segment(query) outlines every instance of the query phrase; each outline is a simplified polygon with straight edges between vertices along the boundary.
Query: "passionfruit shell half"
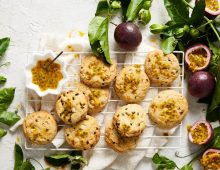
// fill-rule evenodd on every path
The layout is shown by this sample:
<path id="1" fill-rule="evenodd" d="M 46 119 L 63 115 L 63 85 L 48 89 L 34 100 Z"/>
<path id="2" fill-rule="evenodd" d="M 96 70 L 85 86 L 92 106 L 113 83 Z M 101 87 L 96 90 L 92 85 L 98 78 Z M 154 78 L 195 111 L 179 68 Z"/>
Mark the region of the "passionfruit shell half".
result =
<path id="1" fill-rule="evenodd" d="M 218 16 L 220 13 L 220 0 L 205 0 L 206 6 L 205 10 L 206 16 L 212 18 Z M 197 3 L 199 0 L 194 1 Z"/>
<path id="2" fill-rule="evenodd" d="M 203 169 L 212 169 L 219 170 L 220 168 L 220 150 L 218 149 L 209 149 L 205 151 L 202 156 L 200 160 L 201 165 L 205 168 Z"/>
<path id="3" fill-rule="evenodd" d="M 190 141 L 194 144 L 202 145 L 206 144 L 212 139 L 213 135 L 213 129 L 210 123 L 204 120 L 200 120 L 195 123 L 194 124 L 191 128 L 189 128 L 188 136 Z"/>
<path id="4" fill-rule="evenodd" d="M 185 61 L 188 67 L 188 69 L 192 71 L 193 72 L 203 70 L 205 70 L 208 66 L 210 62 L 212 54 L 210 50 L 206 45 L 201 44 L 197 44 L 190 47 L 186 50 L 185 57 Z"/>

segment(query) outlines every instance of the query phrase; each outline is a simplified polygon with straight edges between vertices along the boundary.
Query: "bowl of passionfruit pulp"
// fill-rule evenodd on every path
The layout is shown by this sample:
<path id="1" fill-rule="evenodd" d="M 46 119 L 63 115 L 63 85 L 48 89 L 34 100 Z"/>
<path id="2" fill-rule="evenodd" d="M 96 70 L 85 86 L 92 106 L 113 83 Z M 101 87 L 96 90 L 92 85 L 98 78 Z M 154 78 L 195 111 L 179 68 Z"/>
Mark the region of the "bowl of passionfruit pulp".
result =
<path id="1" fill-rule="evenodd" d="M 47 51 L 43 53 L 37 53 L 33 54 L 32 60 L 29 63 L 25 69 L 26 81 L 26 87 L 33 90 L 41 97 L 50 94 L 59 95 L 62 90 L 63 85 L 67 82 L 66 64 L 59 58 L 57 58 L 54 62 L 53 60 L 56 56 L 57 55 L 53 52 L 51 51 Z"/>

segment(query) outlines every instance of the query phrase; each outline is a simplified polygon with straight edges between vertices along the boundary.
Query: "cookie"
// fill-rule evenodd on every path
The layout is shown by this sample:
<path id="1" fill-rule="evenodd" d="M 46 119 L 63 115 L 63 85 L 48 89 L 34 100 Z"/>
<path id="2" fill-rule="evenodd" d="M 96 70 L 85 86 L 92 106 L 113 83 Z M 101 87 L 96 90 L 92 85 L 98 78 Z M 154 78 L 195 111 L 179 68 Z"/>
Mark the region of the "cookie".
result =
<path id="1" fill-rule="evenodd" d="M 127 137 L 131 137 L 138 136 L 142 133 L 146 126 L 147 115 L 146 113 L 140 105 L 136 104 L 129 104 L 124 106 L 123 106 L 118 109 L 117 110 L 113 117 L 113 123 L 120 134 L 121 135 Z"/>
<path id="2" fill-rule="evenodd" d="M 186 115 L 188 111 L 188 104 L 186 98 L 181 94 L 173 90 L 165 90 L 161 92 L 160 92 L 152 101 L 149 106 L 148 114 L 149 114 L 150 119 L 158 125 L 158 127 L 169 129 L 174 127 L 181 123 L 181 122 L 184 118 Z"/>
<path id="3" fill-rule="evenodd" d="M 58 116 L 67 124 L 74 124 L 78 122 L 84 118 L 87 114 L 88 108 L 88 102 L 85 96 L 81 91 L 77 90 L 72 90 L 70 91 L 66 91 L 61 94 L 58 99 L 56 103 L 56 111 Z"/>
<path id="4" fill-rule="evenodd" d="M 64 133 L 65 137 L 66 140 L 69 145 L 75 149 L 83 150 L 87 150 L 92 148 L 98 143 L 100 136 L 100 127 L 94 118 L 88 115 L 83 120 L 79 122 L 75 125 L 65 127 Z"/>
<path id="5" fill-rule="evenodd" d="M 175 55 L 173 54 L 164 55 L 162 51 L 160 50 L 156 50 L 151 52 L 147 55 L 145 62 L 145 71 L 148 76 L 150 80 L 153 85 L 158 86 L 170 86 L 173 82 L 178 76 L 179 75 L 180 69 L 179 63 Z"/>
<path id="6" fill-rule="evenodd" d="M 57 133 L 57 124 L 54 118 L 49 112 L 45 111 L 37 111 L 39 112 L 34 112 L 30 114 L 28 114 L 23 123 L 23 131 L 25 136 L 32 144 L 43 145 L 48 144 L 53 140 Z"/>
<path id="7" fill-rule="evenodd" d="M 117 152 L 125 152 L 135 148 L 137 146 L 138 138 L 139 137 L 133 137 L 129 138 L 127 137 L 123 137 L 118 133 L 113 124 L 111 120 L 110 122 L 107 123 L 105 130 L 105 140 L 106 142 L 111 148 Z"/>
<path id="8" fill-rule="evenodd" d="M 115 90 L 116 94 L 120 97 L 120 99 L 125 101 L 129 103 L 136 103 L 140 102 L 145 98 L 146 94 L 149 89 L 150 85 L 150 81 L 148 77 L 145 72 L 141 70 L 141 66 L 139 65 L 135 65 L 133 66 L 128 66 L 122 69 L 117 76 L 115 82 Z"/>
<path id="9" fill-rule="evenodd" d="M 110 92 L 109 87 L 105 87 L 97 88 L 89 87 L 82 83 L 79 83 L 77 86 L 78 90 L 84 93 L 88 100 L 88 112 L 89 114 L 93 114 L 101 112 L 104 109 L 108 102 Z"/>
<path id="10" fill-rule="evenodd" d="M 104 63 L 104 61 L 100 58 L 95 57 L 97 56 L 86 56 L 82 59 L 82 63 L 80 69 L 80 79 L 87 85 L 91 87 L 104 87 L 110 85 L 110 84 L 114 79 L 116 75 L 116 71 L 117 71 L 115 60 L 114 62 L 113 60 L 111 65 Z"/>

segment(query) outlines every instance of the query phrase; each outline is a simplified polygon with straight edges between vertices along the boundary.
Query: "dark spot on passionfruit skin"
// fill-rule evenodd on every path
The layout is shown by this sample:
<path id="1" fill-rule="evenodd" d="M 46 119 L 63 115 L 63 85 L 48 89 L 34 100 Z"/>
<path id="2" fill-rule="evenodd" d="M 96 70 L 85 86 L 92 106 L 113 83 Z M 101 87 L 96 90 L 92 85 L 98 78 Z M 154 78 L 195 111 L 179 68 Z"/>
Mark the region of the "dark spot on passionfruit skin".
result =
<path id="1" fill-rule="evenodd" d="M 186 65 L 190 71 L 191 70 L 192 72 L 204 70 L 208 67 L 211 60 L 212 55 L 211 51 L 206 45 L 200 44 L 196 44 L 191 46 L 185 51 L 185 61 Z M 196 52 L 197 51 L 202 51 L 204 55 L 205 60 L 206 60 L 204 64 L 202 66 L 194 68 L 193 71 L 190 67 L 191 63 L 192 64 L 189 56 L 191 56 L 189 55 Z"/>
<path id="2" fill-rule="evenodd" d="M 188 134 L 189 140 L 191 143 L 200 145 L 204 145 L 208 143 L 212 140 L 213 136 L 213 129 L 211 125 L 208 121 L 202 120 L 200 121 L 198 121 L 195 123 L 194 124 L 189 130 Z M 192 131 L 196 129 L 199 125 L 202 125 L 200 124 L 204 124 L 206 127 L 208 135 L 205 140 L 199 143 L 196 143 L 194 142 L 195 138 L 193 138 L 192 133 Z"/>
<path id="3" fill-rule="evenodd" d="M 188 86 L 188 90 L 191 95 L 198 98 L 203 98 L 208 96 L 211 95 L 214 89 L 215 85 L 215 80 L 213 76 L 209 72 L 203 71 L 198 71 L 194 73 L 189 77 Z"/>

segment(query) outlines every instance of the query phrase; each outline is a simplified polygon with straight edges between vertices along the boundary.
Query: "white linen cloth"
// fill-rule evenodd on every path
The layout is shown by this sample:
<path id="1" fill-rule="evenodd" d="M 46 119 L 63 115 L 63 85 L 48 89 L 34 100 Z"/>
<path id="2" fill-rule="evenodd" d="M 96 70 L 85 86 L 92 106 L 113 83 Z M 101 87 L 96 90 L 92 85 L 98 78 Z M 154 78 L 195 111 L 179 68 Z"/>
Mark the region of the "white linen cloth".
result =
<path id="1" fill-rule="evenodd" d="M 96 150 L 85 151 L 84 154 L 88 161 L 88 165 L 83 168 L 85 170 L 100 170 L 104 169 L 125 170 L 133 170 L 144 157 L 152 157 L 154 153 L 158 151 L 157 149 L 149 149 L 133 150 L 123 154 L 117 153 L 110 149 L 106 149 L 102 150 L 94 149 Z M 75 51 L 79 52 L 84 51 L 91 51 L 89 45 L 88 38 L 78 31 L 74 31 L 69 34 L 65 35 L 52 33 L 43 35 L 39 45 L 39 51 L 52 50 L 58 52 L 62 50 L 67 51 Z M 56 96 L 50 95 L 41 98 L 37 96 L 35 92 L 29 90 L 28 98 L 34 100 L 40 100 L 37 102 L 28 102 L 28 109 L 27 109 L 29 113 L 35 111 L 42 110 L 46 110 L 50 112 L 54 112 L 54 106 L 49 102 L 44 101 L 56 100 Z M 169 141 L 167 137 L 159 138 L 153 138 L 149 137 L 144 140 L 140 140 L 140 146 L 151 147 L 160 147 L 165 145 Z M 175 132 L 176 128 L 169 131 L 165 131 L 160 129 L 152 126 L 146 128 L 143 135 L 150 136 L 163 136 L 165 133 L 171 135 Z M 127 54 L 124 61 L 126 63 L 142 63 L 143 65 L 147 53 L 140 53 L 138 54 Z M 57 148 L 61 147 L 64 142 L 63 128 L 61 128 L 52 143 Z M 75 78 L 73 82 L 68 82 L 67 87 L 74 85 L 74 81 L 78 81 L 79 77 L 77 76 L 77 72 L 78 68 L 71 67 L 67 70 L 69 74 L 73 74 Z M 110 116 L 106 116 L 100 113 L 96 117 L 97 121 L 103 126 L 107 120 L 111 119 L 112 115 Z M 74 63 L 78 58 L 72 54 L 67 54 L 70 56 L 60 57 L 64 61 L 70 63 Z M 143 42 L 137 50 L 138 51 L 146 52 L 154 49 L 146 45 Z M 126 103 L 122 102 L 119 102 L 114 104 L 109 104 L 110 106 L 105 109 L 106 111 L 113 110 L 117 107 Z M 154 96 L 158 93 L 158 89 L 151 89 L 147 96 Z M 97 147 L 107 147 L 107 146 L 102 138 L 97 145 Z M 148 104 L 144 103 L 145 104 L 141 104 L 147 111 Z M 148 125 L 154 124 L 148 119 Z M 102 128 L 101 133 L 104 134 L 104 128 Z M 176 85 L 179 81 L 177 79 Z M 59 121 L 58 117 L 56 121 Z"/>

